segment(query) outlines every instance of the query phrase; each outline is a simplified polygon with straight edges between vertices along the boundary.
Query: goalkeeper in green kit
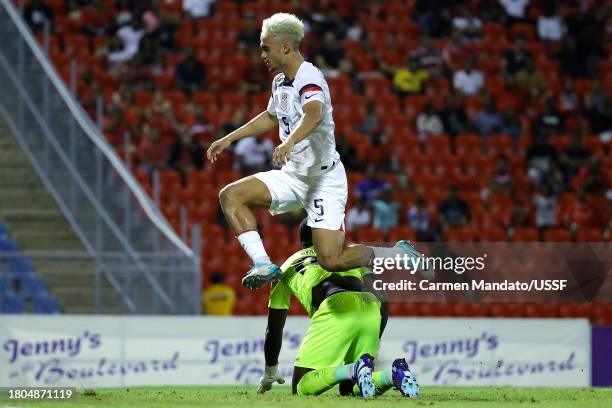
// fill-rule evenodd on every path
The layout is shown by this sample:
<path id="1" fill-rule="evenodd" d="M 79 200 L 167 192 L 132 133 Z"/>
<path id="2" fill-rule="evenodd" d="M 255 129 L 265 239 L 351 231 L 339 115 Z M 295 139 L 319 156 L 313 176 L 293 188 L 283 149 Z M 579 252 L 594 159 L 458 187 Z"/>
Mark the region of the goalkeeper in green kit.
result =
<path id="1" fill-rule="evenodd" d="M 300 238 L 303 249 L 292 255 L 282 266 L 282 278 L 272 283 L 270 291 L 268 323 L 264 347 L 266 365 L 264 375 L 260 380 L 259 394 L 270 390 L 274 382 L 284 383 L 284 379 L 277 374 L 278 357 L 281 349 L 283 331 L 292 293 L 302 303 L 311 318 L 311 323 L 297 354 L 292 381 L 292 393 L 300 395 L 318 395 L 339 384 L 342 395 L 352 394 L 368 398 L 380 394 L 393 387 L 409 398 L 419 395 L 419 387 L 404 358 L 395 360 L 389 370 L 374 371 L 374 359 L 378 350 L 379 340 L 387 320 L 386 303 L 381 303 L 380 299 L 384 299 L 384 293 L 373 293 L 364 289 L 364 281 L 370 280 L 369 269 L 357 268 L 342 272 L 329 273 L 319 265 L 312 241 L 312 230 L 303 220 L 300 226 Z"/>

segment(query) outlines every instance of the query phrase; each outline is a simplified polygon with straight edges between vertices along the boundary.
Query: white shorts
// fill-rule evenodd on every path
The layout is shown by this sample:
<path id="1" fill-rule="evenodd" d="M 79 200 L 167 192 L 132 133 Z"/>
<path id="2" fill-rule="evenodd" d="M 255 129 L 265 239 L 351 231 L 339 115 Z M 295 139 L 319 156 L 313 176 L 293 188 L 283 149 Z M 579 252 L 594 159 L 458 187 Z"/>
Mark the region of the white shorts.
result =
<path id="1" fill-rule="evenodd" d="M 301 176 L 281 170 L 272 170 L 252 175 L 268 186 L 272 199 L 269 211 L 272 215 L 298 210 L 302 208 L 306 210 L 308 218 L 307 225 L 314 228 L 320 228 L 332 230 L 344 230 L 344 224 L 345 208 L 348 196 L 347 180 L 345 170 L 342 161 L 338 161 L 332 168 L 314 176 Z"/>

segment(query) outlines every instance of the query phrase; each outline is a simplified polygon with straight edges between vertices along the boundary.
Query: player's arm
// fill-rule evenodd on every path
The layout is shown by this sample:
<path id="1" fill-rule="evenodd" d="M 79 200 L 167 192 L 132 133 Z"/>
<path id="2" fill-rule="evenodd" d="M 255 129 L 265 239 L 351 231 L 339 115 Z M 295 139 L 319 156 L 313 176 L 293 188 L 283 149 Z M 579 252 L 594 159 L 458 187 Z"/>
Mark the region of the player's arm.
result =
<path id="1" fill-rule="evenodd" d="M 297 127 L 287 139 L 275 149 L 273 156 L 273 162 L 275 165 L 282 166 L 290 159 L 291 153 L 293 146 L 302 140 L 321 122 L 323 115 L 323 103 L 317 100 L 313 100 L 303 106 L 304 114 L 298 123 Z"/>
<path id="2" fill-rule="evenodd" d="M 257 391 L 259 393 L 264 393 L 270 390 L 274 382 L 281 384 L 285 382 L 284 378 L 278 374 L 278 358 L 282 345 L 282 336 L 287 314 L 287 309 L 282 309 L 268 308 L 268 323 L 264 342 L 265 368 L 264 374 L 260 379 L 260 385 Z"/>
<path id="3" fill-rule="evenodd" d="M 211 162 L 215 162 L 218 154 L 228 147 L 234 142 L 249 136 L 253 136 L 265 133 L 277 126 L 278 121 L 276 117 L 266 110 L 262 112 L 247 123 L 238 129 L 211 144 L 207 152 L 207 157 Z"/>

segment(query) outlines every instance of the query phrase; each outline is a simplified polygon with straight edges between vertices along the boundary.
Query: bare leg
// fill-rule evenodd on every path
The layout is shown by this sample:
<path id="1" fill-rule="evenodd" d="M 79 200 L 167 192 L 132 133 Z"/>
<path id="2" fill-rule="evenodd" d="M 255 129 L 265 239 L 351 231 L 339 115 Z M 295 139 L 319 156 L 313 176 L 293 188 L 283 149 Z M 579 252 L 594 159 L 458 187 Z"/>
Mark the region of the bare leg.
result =
<path id="1" fill-rule="evenodd" d="M 253 230 L 257 228 L 256 220 L 250 208 L 261 208 L 268 209 L 271 204 L 271 195 L 266 185 L 258 179 L 252 176 L 248 176 L 224 187 L 219 194 L 220 204 L 227 221 L 230 227 L 236 235 L 248 230 Z"/>
<path id="2" fill-rule="evenodd" d="M 312 233 L 314 247 L 320 264 L 327 270 L 331 272 L 339 272 L 354 268 L 368 266 L 374 254 L 372 248 L 361 244 L 354 245 L 347 247 L 343 247 L 344 241 L 344 231 L 313 228 Z"/>

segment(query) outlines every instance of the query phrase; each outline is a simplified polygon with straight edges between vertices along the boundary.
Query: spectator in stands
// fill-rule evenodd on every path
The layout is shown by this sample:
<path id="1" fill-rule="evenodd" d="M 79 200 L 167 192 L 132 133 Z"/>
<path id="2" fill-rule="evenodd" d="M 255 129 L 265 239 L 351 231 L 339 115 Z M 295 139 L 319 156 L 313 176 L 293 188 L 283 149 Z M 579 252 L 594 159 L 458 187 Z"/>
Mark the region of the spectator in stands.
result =
<path id="1" fill-rule="evenodd" d="M 172 145 L 170 149 L 170 153 L 168 165 L 172 168 L 184 174 L 185 174 L 193 170 L 199 170 L 203 168 L 203 157 L 204 153 L 202 145 L 197 142 L 190 130 L 187 126 L 181 126 L 181 130 L 177 139 Z"/>
<path id="2" fill-rule="evenodd" d="M 570 203 L 563 216 L 563 220 L 566 226 L 570 228 L 574 232 L 581 228 L 587 228 L 596 226 L 595 222 L 596 220 L 596 215 L 594 210 L 587 200 L 587 195 L 583 189 L 579 190 L 575 201 Z"/>
<path id="3" fill-rule="evenodd" d="M 323 72 L 330 71 L 336 71 L 339 67 L 344 55 L 344 49 L 333 32 L 325 32 L 322 45 L 314 59 L 316 64 Z"/>
<path id="4" fill-rule="evenodd" d="M 547 136 L 560 133 L 563 129 L 563 116 L 558 112 L 554 96 L 548 95 L 544 102 L 544 108 L 542 113 L 537 118 L 534 129 L 537 135 Z"/>
<path id="5" fill-rule="evenodd" d="M 526 157 L 528 169 L 528 174 L 535 180 L 541 180 L 542 176 L 552 170 L 557 160 L 557 153 L 553 146 L 547 142 L 545 137 L 542 135 L 536 135 L 533 143 L 526 151 Z"/>
<path id="6" fill-rule="evenodd" d="M 563 39 L 566 29 L 561 17 L 557 14 L 557 5 L 555 0 L 544 0 L 542 6 L 543 14 L 538 17 L 537 24 L 537 29 L 539 37 L 544 43 L 546 45 L 553 43 L 559 42 Z"/>
<path id="7" fill-rule="evenodd" d="M 357 228 L 370 225 L 372 221 L 372 217 L 371 212 L 364 200 L 360 198 L 356 202 L 355 206 L 350 209 L 347 214 L 346 221 L 346 226 L 348 231 L 352 231 Z"/>
<path id="8" fill-rule="evenodd" d="M 451 186 L 448 190 L 448 196 L 440 202 L 438 209 L 439 218 L 443 230 L 449 227 L 457 227 L 466 225 L 470 219 L 470 211 L 467 203 L 459 197 L 457 186 Z"/>
<path id="9" fill-rule="evenodd" d="M 433 241 L 433 236 L 431 230 L 429 211 L 425 202 L 421 196 L 417 196 L 415 203 L 411 206 L 407 212 L 406 217 L 409 225 L 416 233 L 416 237 L 417 241 Z"/>
<path id="10" fill-rule="evenodd" d="M 394 89 L 398 94 L 402 96 L 422 93 L 424 89 L 426 81 L 430 76 L 426 70 L 419 68 L 417 61 L 408 57 L 407 60 L 407 67 L 396 70 L 393 77 L 393 83 Z"/>
<path id="11" fill-rule="evenodd" d="M 206 73 L 205 67 L 196 57 L 195 50 L 189 46 L 185 53 L 185 59 L 178 64 L 177 65 L 175 70 L 176 82 L 177 87 L 187 93 L 189 93 L 200 90 L 205 89 Z"/>
<path id="12" fill-rule="evenodd" d="M 151 126 L 146 122 L 143 126 L 141 139 L 138 152 L 139 154 L 140 164 L 140 168 L 151 173 L 154 171 L 165 168 L 169 158 L 169 147 L 161 140 L 160 131 L 157 127 Z"/>
<path id="13" fill-rule="evenodd" d="M 151 74 L 156 75 L 164 73 L 165 67 L 165 62 L 157 40 L 156 38 L 147 35 L 142 38 L 139 49 L 132 61 L 132 62 L 135 67 L 149 69 Z"/>
<path id="14" fill-rule="evenodd" d="M 241 91 L 247 93 L 261 93 L 269 90 L 269 84 L 267 83 L 270 75 L 268 70 L 265 64 L 262 64 L 258 51 L 253 50 L 248 54 L 249 58 L 249 63 L 245 73 L 244 73 L 241 84 Z"/>
<path id="15" fill-rule="evenodd" d="M 243 138 L 237 143 L 234 152 L 238 160 L 240 170 L 246 174 L 251 174 L 265 170 L 269 167 L 273 152 L 274 146 L 270 139 L 261 135 L 256 135 L 258 136 Z"/>
<path id="16" fill-rule="evenodd" d="M 465 61 L 464 69 L 455 72 L 453 78 L 453 85 L 455 89 L 460 91 L 463 95 L 470 96 L 477 95 L 484 85 L 484 75 L 479 71 L 474 69 L 474 60 L 472 56 Z"/>
<path id="17" fill-rule="evenodd" d="M 606 142 L 612 139 L 612 105 L 609 96 L 601 89 L 601 82 L 597 79 L 595 79 L 590 90 L 585 93 L 583 101 L 584 105 L 584 113 L 591 123 L 591 129 L 594 134 L 599 134 L 603 141 Z"/>
<path id="18" fill-rule="evenodd" d="M 240 32 L 237 37 L 237 42 L 242 44 L 248 49 L 259 49 L 260 43 L 260 30 L 255 19 L 255 17 L 252 13 L 248 13 L 244 18 L 245 24 L 244 28 Z M 260 59 L 260 65 L 263 65 Z"/>
<path id="19" fill-rule="evenodd" d="M 409 58 L 417 61 L 418 67 L 427 71 L 431 75 L 441 73 L 441 68 L 442 60 L 440 55 L 432 43 L 431 38 L 426 35 L 422 35 L 419 40 L 419 45 L 409 53 Z"/>
<path id="20" fill-rule="evenodd" d="M 121 40 L 123 47 L 121 51 L 116 51 L 108 55 L 109 60 L 114 61 L 124 61 L 129 60 L 134 56 L 135 56 L 139 49 L 141 40 L 145 34 L 144 26 L 139 18 L 134 18 L 130 23 L 120 28 L 117 32 L 116 36 Z"/>
<path id="21" fill-rule="evenodd" d="M 481 38 L 482 22 L 467 6 L 461 6 L 459 9 L 458 14 L 453 17 L 452 23 L 455 30 L 457 30 L 462 40 L 470 42 Z"/>
<path id="22" fill-rule="evenodd" d="M 367 104 L 365 117 L 364 122 L 362 126 L 358 126 L 358 130 L 365 134 L 369 134 L 376 133 L 381 131 L 381 124 L 379 123 L 378 116 L 375 110 L 375 105 L 372 101 L 368 101 Z"/>
<path id="23" fill-rule="evenodd" d="M 460 31 L 456 29 L 452 31 L 450 39 L 445 44 L 441 52 L 441 56 L 446 73 L 451 73 L 457 69 L 456 65 L 456 61 L 462 61 L 467 56 L 468 52 L 465 41 L 461 37 Z"/>
<path id="24" fill-rule="evenodd" d="M 560 163 L 564 172 L 565 180 L 569 180 L 576 175 L 577 175 L 581 168 L 589 163 L 592 159 L 592 155 L 590 151 L 582 147 L 582 135 L 580 132 L 576 132 L 572 137 L 572 144 L 563 151 L 560 156 Z"/>
<path id="25" fill-rule="evenodd" d="M 531 216 L 529 208 L 523 203 L 523 201 L 517 198 L 514 202 L 513 209 L 510 219 L 510 224 L 512 228 L 529 227 L 533 226 L 532 216 Z"/>
<path id="26" fill-rule="evenodd" d="M 373 209 L 373 226 L 385 230 L 398 226 L 399 222 L 399 213 L 401 209 L 401 204 L 394 199 L 391 193 L 391 188 L 385 188 L 379 198 L 376 198 L 371 201 L 371 205 Z"/>
<path id="27" fill-rule="evenodd" d="M 361 198 L 367 203 L 374 199 L 381 197 L 382 193 L 388 188 L 388 184 L 385 180 L 381 179 L 376 176 L 376 167 L 372 164 L 368 164 L 366 171 L 366 178 L 357 183 L 355 194 L 357 198 Z"/>
<path id="28" fill-rule="evenodd" d="M 417 22 L 430 37 L 438 38 L 448 35 L 448 28 L 452 26 L 451 13 L 453 2 L 449 0 L 417 0 L 414 6 L 413 15 Z"/>
<path id="29" fill-rule="evenodd" d="M 586 78 L 590 76 L 589 61 L 589 57 L 588 50 L 578 48 L 576 40 L 568 35 L 563 42 L 563 46 L 557 56 L 559 60 L 563 74 L 576 78 Z"/>
<path id="30" fill-rule="evenodd" d="M 228 316 L 232 314 L 236 299 L 236 295 L 234 290 L 232 287 L 225 284 L 225 276 L 220 272 L 216 271 L 211 273 L 211 285 L 206 288 L 202 293 L 202 310 L 204 314 L 215 316 Z"/>
<path id="31" fill-rule="evenodd" d="M 502 61 L 502 69 L 505 76 L 512 76 L 523 70 L 527 69 L 528 63 L 533 60 L 525 48 L 525 40 L 521 37 L 516 37 L 513 43 L 513 48 L 510 50 L 505 52 Z"/>
<path id="32" fill-rule="evenodd" d="M 537 97 L 543 94 L 546 87 L 545 79 L 543 73 L 535 67 L 535 65 L 531 59 L 526 62 L 525 68 L 516 73 L 516 83 L 526 94 L 532 97 Z M 510 81 L 510 78 L 506 79 Z"/>
<path id="33" fill-rule="evenodd" d="M 571 112 L 575 111 L 578 107 L 580 100 L 579 96 L 574 89 L 574 86 L 572 80 L 568 78 L 564 82 L 564 86 L 562 91 L 559 95 L 559 105 L 561 113 L 565 114 Z"/>
<path id="34" fill-rule="evenodd" d="M 445 106 L 441 114 L 444 130 L 453 137 L 458 134 L 466 132 L 468 125 L 468 118 L 464 108 L 463 107 L 460 95 L 452 91 L 447 93 L 445 97 L 446 101 Z"/>
<path id="35" fill-rule="evenodd" d="M 199 142 L 210 142 L 211 140 L 214 129 L 214 127 L 206 117 L 201 106 L 197 104 L 194 108 L 193 115 L 194 115 L 193 120 L 189 125 L 189 130 L 193 137 Z"/>
<path id="36" fill-rule="evenodd" d="M 491 95 L 487 94 L 484 109 L 475 115 L 472 121 L 473 124 L 476 129 L 483 138 L 492 133 L 499 133 L 503 127 L 503 119 L 501 114 L 497 111 L 494 99 Z"/>
<path id="37" fill-rule="evenodd" d="M 207 17 L 211 14 L 210 13 L 211 5 L 216 1 L 214 0 L 183 0 L 182 2 L 183 10 L 190 16 L 195 19 Z"/>
<path id="38" fill-rule="evenodd" d="M 26 5 L 24 9 L 24 19 L 35 33 L 44 29 L 44 25 L 48 25 L 50 34 L 53 32 L 53 17 L 54 19 L 53 11 L 44 0 L 32 0 L 30 4 Z"/>
<path id="39" fill-rule="evenodd" d="M 557 225 L 557 204 L 558 200 L 549 183 L 543 183 L 540 188 L 540 191 L 534 195 L 535 215 L 536 226 L 542 231 L 547 228 L 553 227 Z"/>
<path id="40" fill-rule="evenodd" d="M 363 171 L 366 167 L 364 161 L 359 157 L 355 148 L 349 144 L 345 136 L 340 132 L 336 137 L 336 149 L 340 155 L 343 163 L 347 170 L 352 171 Z"/>
<path id="41" fill-rule="evenodd" d="M 505 12 L 510 23 L 526 22 L 526 10 L 529 5 L 530 0 L 499 0 Z"/>
<path id="42" fill-rule="evenodd" d="M 503 124 L 500 133 L 507 135 L 511 137 L 513 141 L 513 147 L 516 151 L 516 142 L 523 133 L 523 127 L 522 123 L 518 117 L 513 109 L 509 109 L 503 113 Z"/>
<path id="43" fill-rule="evenodd" d="M 510 196 L 514 195 L 515 189 L 515 181 L 513 176 L 510 171 L 507 156 L 502 155 L 497 157 L 493 174 L 489 181 L 488 185 L 491 192 L 498 192 Z"/>
<path id="44" fill-rule="evenodd" d="M 439 114 L 435 110 L 432 102 L 428 100 L 424 107 L 422 112 L 418 115 L 416 120 L 417 128 L 421 140 L 423 140 L 429 135 L 439 135 L 444 133 L 444 128 L 442 120 Z"/>

